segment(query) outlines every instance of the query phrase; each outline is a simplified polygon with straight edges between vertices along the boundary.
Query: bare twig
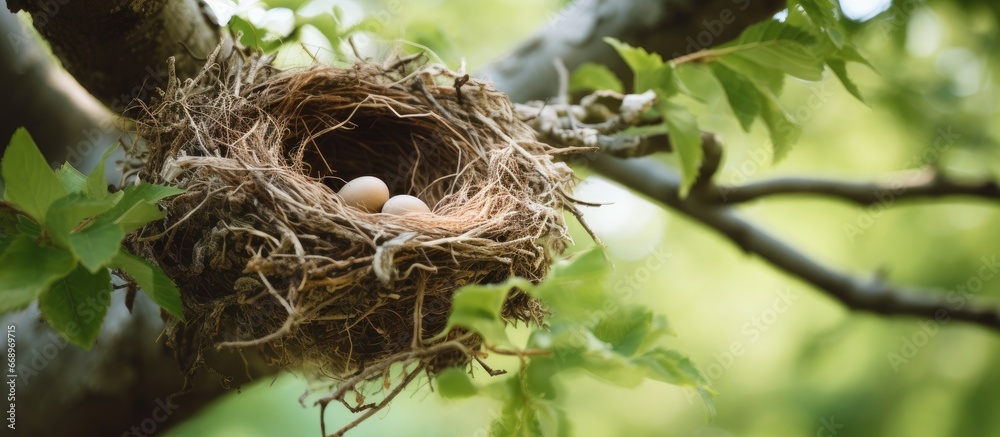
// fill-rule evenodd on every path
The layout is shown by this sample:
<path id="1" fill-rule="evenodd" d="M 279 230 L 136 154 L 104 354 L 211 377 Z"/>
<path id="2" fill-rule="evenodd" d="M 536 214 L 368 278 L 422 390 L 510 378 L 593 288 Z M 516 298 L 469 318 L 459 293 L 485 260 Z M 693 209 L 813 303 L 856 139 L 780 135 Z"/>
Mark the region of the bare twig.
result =
<path id="1" fill-rule="evenodd" d="M 595 153 L 591 162 L 591 168 L 604 175 L 662 203 L 722 234 L 748 253 L 756 254 L 774 266 L 815 286 L 851 309 L 889 315 L 904 315 L 948 320 L 954 319 L 1000 330 L 1000 311 L 995 304 L 975 302 L 961 306 L 949 303 L 943 290 L 928 290 L 884 284 L 879 280 L 864 281 L 820 264 L 799 251 L 733 214 L 730 207 L 706 203 L 695 197 L 681 199 L 678 194 L 680 183 L 679 177 L 672 169 L 646 161 L 625 161 Z"/>
<path id="2" fill-rule="evenodd" d="M 405 377 L 403 381 L 396 386 L 393 390 L 388 393 L 382 401 L 377 404 L 372 405 L 365 413 L 348 424 L 339 429 L 336 433 L 330 435 L 330 437 L 339 437 L 344 436 L 346 432 L 354 428 L 367 419 L 384 408 L 424 370 L 427 364 L 421 363 L 412 371 L 406 373 L 404 368 Z M 324 430 L 324 436 L 326 435 Z"/>
<path id="3" fill-rule="evenodd" d="M 993 200 L 1000 200 L 1000 187 L 995 180 L 968 181 L 955 179 L 947 176 L 934 169 L 927 168 L 913 172 L 888 182 L 848 182 L 829 179 L 785 178 L 752 183 L 740 186 L 719 186 L 714 190 L 705 190 L 703 199 L 714 202 L 731 204 L 751 201 L 768 196 L 781 195 L 817 195 L 837 198 L 863 205 L 882 204 L 887 205 L 896 201 L 955 196 L 976 197 Z"/>

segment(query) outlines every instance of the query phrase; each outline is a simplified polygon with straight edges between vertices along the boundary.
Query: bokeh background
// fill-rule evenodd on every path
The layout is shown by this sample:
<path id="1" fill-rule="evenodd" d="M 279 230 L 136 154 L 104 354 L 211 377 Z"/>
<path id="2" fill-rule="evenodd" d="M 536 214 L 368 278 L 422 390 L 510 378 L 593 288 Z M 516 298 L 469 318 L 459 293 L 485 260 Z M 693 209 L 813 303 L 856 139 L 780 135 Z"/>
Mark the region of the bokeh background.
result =
<path id="1" fill-rule="evenodd" d="M 573 374 L 560 375 L 575 436 L 893 436 L 1000 435 L 1000 334 L 968 325 L 853 313 L 816 290 L 749 256 L 707 229 L 582 169 L 578 198 L 613 204 L 587 210 L 588 219 L 608 246 L 616 267 L 608 287 L 636 286 L 639 291 L 620 295 L 665 314 L 677 334 L 670 346 L 691 356 L 718 389 L 717 416 L 709 419 L 701 402 L 683 388 L 648 381 L 636 389 L 621 389 Z M 833 77 L 817 84 L 789 80 L 782 102 L 804 127 L 802 139 L 785 160 L 772 166 L 766 132 L 759 123 L 749 136 L 740 130 L 719 92 L 708 103 L 691 105 L 704 129 L 719 132 L 725 139 L 726 159 L 719 181 L 730 184 L 792 174 L 860 181 L 898 176 L 901 171 L 933 164 L 954 177 L 998 177 L 1000 173 L 1000 92 L 995 72 L 1000 61 L 997 30 L 1000 7 L 989 1 L 841 1 L 859 46 L 878 72 L 858 65 L 850 71 L 866 97 L 867 106 L 850 96 Z M 802 196 L 767 199 L 743 206 L 741 213 L 821 262 L 860 276 L 959 292 L 972 286 L 977 297 L 998 298 L 1000 276 L 979 275 L 985 260 L 1000 256 L 1000 207 L 980 200 L 960 199 L 865 208 L 833 200 Z M 430 0 L 366 2 L 284 0 L 270 2 L 270 12 L 260 4 L 215 0 L 211 4 L 224 22 L 232 14 L 280 34 L 289 34 L 293 12 L 308 16 L 340 7 L 342 27 L 376 16 L 376 24 L 354 42 L 363 53 L 378 57 L 395 48 L 429 48 L 454 69 L 464 61 L 472 73 L 556 17 L 566 1 L 512 0 L 481 2 Z M 287 373 L 241 388 L 168 433 L 169 437 L 319 435 L 319 408 L 297 402 L 307 385 L 302 376 Z M 486 398 L 444 402 L 425 383 L 400 396 L 391 407 L 351 432 L 356 436 L 397 435 L 484 436 L 500 405 Z M 347 45 L 333 46 L 321 29 L 307 26 L 294 36 L 302 43 L 286 46 L 277 54 L 282 65 L 293 66 L 313 61 L 338 62 Z M 348 412 L 332 407 L 326 415 L 331 430 L 353 419 Z M 573 227 L 577 252 L 594 245 L 578 225 Z M 934 142 L 957 135 L 941 154 L 932 151 Z M 715 87 L 694 73 L 685 78 L 693 86 Z"/>

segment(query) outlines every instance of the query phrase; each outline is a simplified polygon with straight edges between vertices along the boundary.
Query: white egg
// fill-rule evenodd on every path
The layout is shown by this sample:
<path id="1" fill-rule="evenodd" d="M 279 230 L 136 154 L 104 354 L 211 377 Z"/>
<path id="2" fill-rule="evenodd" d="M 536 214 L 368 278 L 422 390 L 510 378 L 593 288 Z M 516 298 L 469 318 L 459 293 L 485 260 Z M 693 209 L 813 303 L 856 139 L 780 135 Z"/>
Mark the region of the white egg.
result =
<path id="1" fill-rule="evenodd" d="M 416 197 L 408 195 L 396 195 L 389 199 L 382 208 L 383 213 L 398 215 L 409 213 L 429 213 L 430 211 L 429 207 L 422 201 Z"/>
<path id="2" fill-rule="evenodd" d="M 362 176 L 349 181 L 338 193 L 347 205 L 353 206 L 368 212 L 378 212 L 390 197 L 390 193 L 386 184 L 378 178 L 370 176 Z"/>

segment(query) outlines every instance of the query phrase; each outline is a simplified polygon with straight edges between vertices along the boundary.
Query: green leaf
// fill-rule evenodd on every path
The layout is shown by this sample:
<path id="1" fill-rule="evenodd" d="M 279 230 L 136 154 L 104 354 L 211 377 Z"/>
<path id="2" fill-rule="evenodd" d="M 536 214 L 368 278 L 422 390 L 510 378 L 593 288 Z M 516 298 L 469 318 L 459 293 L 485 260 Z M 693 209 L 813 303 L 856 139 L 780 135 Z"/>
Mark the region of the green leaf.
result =
<path id="1" fill-rule="evenodd" d="M 879 73 L 878 69 L 854 47 L 850 46 L 845 46 L 831 55 L 835 58 L 847 61 L 859 63 L 868 67 L 877 73 Z"/>
<path id="2" fill-rule="evenodd" d="M 800 128 L 781 107 L 779 103 L 775 97 L 769 93 L 761 91 L 760 95 L 763 102 L 762 111 L 762 117 L 770 133 L 774 149 L 773 162 L 778 162 L 785 157 L 790 150 L 793 144 L 797 141 L 800 134 Z"/>
<path id="3" fill-rule="evenodd" d="M 670 138 L 672 146 L 677 153 L 681 164 L 682 176 L 682 183 L 680 191 L 680 196 L 686 196 L 691 186 L 697 178 L 703 155 L 701 133 L 695 117 L 683 107 L 668 101 L 661 101 L 659 107 L 664 117 L 664 121 L 670 130 Z"/>
<path id="4" fill-rule="evenodd" d="M 39 307 L 50 326 L 71 342 L 85 349 L 89 349 L 98 335 L 111 299 L 111 278 L 107 269 L 102 269 L 95 273 L 90 272 L 78 265 L 70 274 L 58 280 L 39 298 Z"/>
<path id="5" fill-rule="evenodd" d="M 83 188 L 86 183 L 87 177 L 80 172 L 68 163 L 65 163 L 54 172 L 56 176 L 62 184 L 64 189 L 68 193 L 79 193 Z"/>
<path id="6" fill-rule="evenodd" d="M 761 109 L 760 97 L 753 83 L 740 74 L 721 63 L 711 63 L 710 69 L 723 88 L 728 102 L 744 131 L 749 132 L 753 122 L 760 113 Z"/>
<path id="7" fill-rule="evenodd" d="M 759 88 L 767 90 L 775 95 L 780 95 L 783 87 L 785 76 L 781 71 L 754 63 L 740 57 L 732 56 L 723 56 L 717 60 L 718 63 L 730 68 L 749 80 Z"/>
<path id="8" fill-rule="evenodd" d="M 492 344 L 509 344 L 505 329 L 505 324 L 500 314 L 502 305 L 512 287 L 532 288 L 532 284 L 526 280 L 519 278 L 513 278 L 507 282 L 499 284 L 475 285 L 468 285 L 461 288 L 454 293 L 451 314 L 449 315 L 447 327 L 438 337 L 443 337 L 453 326 L 461 326 L 472 330 L 480 334 L 484 340 Z"/>
<path id="9" fill-rule="evenodd" d="M 109 198 L 98 200 L 87 198 L 78 193 L 74 192 L 56 201 L 49 209 L 49 219 L 45 227 L 55 242 L 65 247 L 69 247 L 69 237 L 71 233 L 83 220 L 100 214 L 112 207 L 115 203 Z M 113 243 L 116 248 L 120 244 L 120 240 Z"/>
<path id="10" fill-rule="evenodd" d="M 846 42 L 843 28 L 837 15 L 839 8 L 837 4 L 829 0 L 798 0 L 798 2 L 809 18 L 820 30 L 835 47 L 839 48 L 843 47 Z"/>
<path id="11" fill-rule="evenodd" d="M 342 42 L 341 38 L 344 38 L 349 31 L 341 30 L 340 24 L 342 21 L 332 13 L 328 12 L 324 12 L 315 15 L 305 16 L 296 14 L 295 21 L 296 26 L 311 25 L 321 32 L 334 48 L 335 52 Z M 368 18 L 364 18 L 362 24 L 371 25 Z M 334 12 L 338 12 L 339 6 L 334 6 Z M 378 27 L 368 27 L 372 29 Z"/>
<path id="12" fill-rule="evenodd" d="M 774 44 L 763 46 L 757 49 L 731 54 L 731 56 L 745 59 L 763 66 L 770 66 L 775 65 L 780 66 L 780 70 L 789 75 L 812 81 L 822 80 L 823 66 L 821 60 L 796 44 L 784 44 L 777 42 Z"/>
<path id="13" fill-rule="evenodd" d="M 22 215 L 18 215 L 16 218 L 17 222 L 16 229 L 18 232 L 36 239 L 41 238 L 42 228 L 32 219 Z"/>
<path id="14" fill-rule="evenodd" d="M 690 359 L 675 351 L 663 349 L 655 349 L 635 359 L 636 364 L 645 369 L 646 373 L 650 378 L 671 384 L 692 387 L 699 393 L 710 415 L 715 415 L 714 398 L 717 394 L 706 377 L 701 373 Z"/>
<path id="15" fill-rule="evenodd" d="M 238 32 L 243 32 L 239 42 L 245 46 L 261 50 L 266 53 L 272 52 L 283 44 L 283 40 L 276 35 L 269 33 L 264 29 L 258 28 L 243 18 L 235 15 L 231 17 L 228 27 L 232 30 L 234 36 Z"/>
<path id="16" fill-rule="evenodd" d="M 623 93 L 624 87 L 621 81 L 607 66 L 601 64 L 585 63 L 576 68 L 571 76 L 569 86 L 571 91 L 610 90 Z"/>
<path id="17" fill-rule="evenodd" d="M 560 408 L 555 404 L 550 402 L 542 402 L 536 401 L 532 404 L 533 408 L 533 417 L 536 422 L 541 436 L 568 437 L 570 434 L 570 422 L 564 410 Z"/>
<path id="18" fill-rule="evenodd" d="M 675 385 L 690 386 L 708 386 L 709 382 L 689 359 L 676 351 L 658 348 L 648 352 L 637 358 L 636 362 L 642 364 L 650 373 L 650 377 L 657 380 Z"/>
<path id="19" fill-rule="evenodd" d="M 303 0 L 265 0 L 260 2 L 261 4 L 265 5 L 267 9 L 282 8 L 288 8 L 286 9 L 296 10 L 305 5 L 307 2 Z"/>
<path id="20" fill-rule="evenodd" d="M 76 262 L 71 254 L 63 250 L 45 246 L 38 246 L 32 238 L 22 235 L 14 236 L 10 244 L 0 257 L 0 283 L 3 287 L 0 291 L 0 314 L 24 308 L 45 291 L 52 283 L 68 274 L 74 269 Z"/>
<path id="21" fill-rule="evenodd" d="M 70 250 L 76 255 L 82 265 L 93 273 L 105 268 L 109 265 L 119 252 L 121 241 L 126 233 L 116 224 L 99 224 L 89 226 L 78 232 L 69 234 L 67 239 Z"/>
<path id="22" fill-rule="evenodd" d="M 558 390 L 555 383 L 555 377 L 559 373 L 560 368 L 552 357 L 538 357 L 531 360 L 527 367 L 523 370 L 523 375 L 526 391 L 533 397 L 538 399 L 553 400 L 557 398 Z"/>
<path id="23" fill-rule="evenodd" d="M 814 36 L 807 31 L 772 18 L 747 27 L 735 41 L 725 44 L 721 47 L 737 47 L 757 43 L 781 41 L 793 42 L 805 46 L 812 45 L 817 42 Z"/>
<path id="24" fill-rule="evenodd" d="M 138 185 L 128 186 L 122 192 L 122 197 L 114 207 L 98 217 L 96 224 L 114 223 L 122 228 L 126 233 L 139 228 L 149 222 L 161 219 L 165 214 L 154 204 L 159 200 L 171 196 L 183 193 L 185 191 L 177 188 L 143 183 Z"/>
<path id="25" fill-rule="evenodd" d="M 542 299 L 552 313 L 550 321 L 554 323 L 576 319 L 586 316 L 596 308 L 602 308 L 610 298 L 606 291 L 605 280 L 609 272 L 609 264 L 601 250 L 590 250 L 567 260 L 560 261 L 554 266 L 550 275 L 545 281 L 528 291 L 532 296 Z"/>
<path id="26" fill-rule="evenodd" d="M 6 185 L 5 198 L 37 221 L 44 223 L 48 209 L 55 201 L 67 194 L 62 184 L 48 165 L 29 134 L 24 128 L 19 128 L 14 134 L 3 158 L 0 170 Z"/>
<path id="27" fill-rule="evenodd" d="M 655 90 L 662 99 L 677 93 L 678 87 L 673 64 L 664 62 L 659 54 L 651 53 L 640 47 L 633 47 L 614 38 L 607 37 L 603 40 L 613 47 L 634 73 L 633 93 L 641 93 L 648 90 Z"/>
<path id="28" fill-rule="evenodd" d="M 596 249 L 593 249 L 574 255 L 570 258 L 558 261 L 554 266 L 551 278 L 542 284 L 548 285 L 569 279 L 575 281 L 596 281 L 603 280 L 610 272 L 609 263 L 605 254 L 602 250 Z"/>
<path id="29" fill-rule="evenodd" d="M 701 103 L 709 104 L 715 101 L 719 98 L 719 87 L 706 65 L 698 64 L 682 64 L 676 68 L 677 79 L 681 86 L 680 91 L 684 94 L 696 100 Z"/>
<path id="30" fill-rule="evenodd" d="M 594 336 L 590 331 L 586 331 L 586 341 L 583 348 L 579 350 L 581 367 L 595 376 L 613 384 L 628 388 L 634 387 L 641 383 L 646 377 L 644 373 L 638 370 L 628 357 L 616 352 L 606 343 Z"/>
<path id="31" fill-rule="evenodd" d="M 172 315 L 183 321 L 184 320 L 179 291 L 173 283 L 159 267 L 151 264 L 145 260 L 132 255 L 121 249 L 117 253 L 110 264 L 112 268 L 119 269 L 132 278 L 141 287 L 143 292 L 155 303 Z"/>
<path id="32" fill-rule="evenodd" d="M 612 345 L 595 336 L 593 332 L 581 324 L 564 323 L 553 323 L 548 331 L 535 331 L 529 339 L 529 347 L 551 351 L 552 363 L 557 364 L 560 370 L 579 368 L 587 371 L 591 374 L 608 382 L 625 387 L 633 387 L 642 382 L 645 377 L 631 362 L 629 357 L 615 351 Z M 595 310 L 590 316 L 599 315 L 601 311 Z"/>
<path id="33" fill-rule="evenodd" d="M 618 353 L 629 357 L 642 351 L 656 341 L 667 335 L 673 334 L 668 327 L 665 319 L 661 316 L 655 316 L 650 310 L 636 306 L 629 306 L 607 316 L 601 319 L 593 328 L 594 336 L 609 344 Z"/>
<path id="34" fill-rule="evenodd" d="M 820 58 L 810 52 L 808 46 L 816 43 L 815 38 L 806 31 L 773 19 L 750 26 L 734 41 L 709 51 L 716 56 L 728 56 L 741 58 L 765 67 L 779 69 L 787 74 L 807 80 L 814 81 L 821 80 L 824 66 Z"/>
<path id="35" fill-rule="evenodd" d="M 849 78 L 845 61 L 838 59 L 828 59 L 826 63 L 834 73 L 843 85 L 847 91 L 860 101 L 863 103 L 867 104 L 860 90 L 854 82 Z"/>
<path id="36" fill-rule="evenodd" d="M 476 395 L 479 392 L 472 382 L 467 372 L 459 368 L 451 367 L 438 374 L 435 378 L 437 382 L 437 387 L 439 395 L 444 398 L 464 398 Z"/>
<path id="37" fill-rule="evenodd" d="M 150 202 L 156 202 L 168 197 L 184 193 L 185 190 L 175 187 L 144 183 L 136 185 L 130 185 L 123 190 L 125 194 L 121 202 L 127 204 L 135 199 L 141 199 Z"/>
<path id="38" fill-rule="evenodd" d="M 563 411 L 551 402 L 531 397 L 524 389 L 520 378 L 510 378 L 503 382 L 505 393 L 503 397 L 505 401 L 499 417 L 491 424 L 490 435 L 496 437 L 561 437 L 570 435 L 570 422 Z"/>
<path id="39" fill-rule="evenodd" d="M 97 165 L 88 176 L 82 192 L 86 197 L 93 199 L 102 199 L 108 196 L 108 185 L 106 181 L 105 170 L 106 162 L 109 156 L 119 147 L 115 145 L 108 148 L 102 155 Z"/>
<path id="40" fill-rule="evenodd" d="M 112 222 L 122 228 L 125 233 L 130 232 L 141 227 L 147 223 L 161 219 L 165 216 L 166 213 L 153 204 L 145 201 L 141 201 L 136 203 L 129 209 L 125 211 Z"/>

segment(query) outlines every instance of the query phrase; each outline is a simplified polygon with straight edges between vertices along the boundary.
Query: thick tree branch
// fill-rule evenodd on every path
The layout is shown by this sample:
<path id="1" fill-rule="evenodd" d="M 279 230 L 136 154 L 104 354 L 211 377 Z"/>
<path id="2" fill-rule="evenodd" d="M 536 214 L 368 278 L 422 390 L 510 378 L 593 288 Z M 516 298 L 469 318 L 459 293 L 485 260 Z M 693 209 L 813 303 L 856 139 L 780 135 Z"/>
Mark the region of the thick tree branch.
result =
<path id="1" fill-rule="evenodd" d="M 815 286 L 852 309 L 888 315 L 905 315 L 938 319 L 952 319 L 964 321 L 1000 330 L 1000 311 L 995 304 L 966 303 L 963 296 L 962 305 L 947 300 L 948 294 L 943 290 L 927 290 L 889 286 L 878 279 L 863 281 L 819 264 L 797 250 L 738 217 L 728 207 L 704 203 L 695 197 L 681 199 L 678 195 L 680 184 L 678 176 L 673 170 L 650 161 L 640 160 L 627 161 L 596 154 L 590 158 L 590 168 L 701 223 L 723 235 L 748 253 L 756 254 L 778 268 Z"/>
<path id="2" fill-rule="evenodd" d="M 121 132 L 112 122 L 112 114 L 83 88 L 68 74 L 53 63 L 35 38 L 26 32 L 16 16 L 0 7 L 0 32 L 9 44 L 0 44 L 0 83 L 4 84 L 0 89 L 0 101 L 8 103 L 0 106 L 0 153 L 15 130 L 23 126 L 27 128 L 43 153 L 50 161 L 61 162 L 68 160 L 75 166 L 86 171 L 93 167 L 94 163 L 86 159 L 88 155 L 97 155 L 117 140 Z"/>
<path id="3" fill-rule="evenodd" d="M 170 349 L 157 340 L 163 329 L 159 307 L 143 295 L 136 296 L 132 314 L 126 309 L 124 292 L 115 292 L 113 296 L 94 349 L 84 350 L 68 343 L 43 321 L 36 305 L 24 311 L 0 316 L 2 326 L 14 326 L 17 356 L 16 376 L 17 436 L 98 436 L 147 435 L 151 424 L 158 433 L 199 412 L 203 406 L 227 390 L 215 376 L 202 373 L 189 392 L 181 393 L 185 379 Z M 237 378 L 229 382 L 234 387 L 246 382 L 248 371 L 256 377 L 273 372 L 253 355 L 247 355 L 248 365 L 239 354 L 231 352 L 212 353 L 209 359 L 218 371 Z M 96 303 L 84 301 L 85 311 L 94 311 Z M 147 432 L 131 433 L 132 426 Z"/>
<path id="4" fill-rule="evenodd" d="M 74 0 L 70 1 L 36 0 L 8 0 L 7 4 L 11 11 L 25 10 L 31 14 L 34 27 L 44 36 L 63 65 L 88 91 L 114 110 L 121 111 L 135 98 L 145 98 L 155 87 L 163 85 L 167 78 L 166 59 L 172 56 L 176 58 L 177 73 L 182 78 L 194 76 L 201 69 L 202 61 L 218 44 L 217 26 L 203 10 L 199 0 Z"/>
<path id="5" fill-rule="evenodd" d="M 703 199 L 713 202 L 731 204 L 746 202 L 769 196 L 782 195 L 808 195 L 833 197 L 863 205 L 881 204 L 886 205 L 899 201 L 958 196 L 965 197 L 976 197 L 996 201 L 1000 200 L 1000 185 L 994 180 L 983 180 L 977 181 L 961 180 L 946 176 L 936 169 L 928 168 L 910 172 L 888 182 L 851 182 L 828 179 L 786 178 L 750 183 L 739 186 L 719 186 L 712 190 L 706 190 L 703 194 Z"/>

